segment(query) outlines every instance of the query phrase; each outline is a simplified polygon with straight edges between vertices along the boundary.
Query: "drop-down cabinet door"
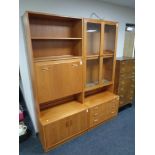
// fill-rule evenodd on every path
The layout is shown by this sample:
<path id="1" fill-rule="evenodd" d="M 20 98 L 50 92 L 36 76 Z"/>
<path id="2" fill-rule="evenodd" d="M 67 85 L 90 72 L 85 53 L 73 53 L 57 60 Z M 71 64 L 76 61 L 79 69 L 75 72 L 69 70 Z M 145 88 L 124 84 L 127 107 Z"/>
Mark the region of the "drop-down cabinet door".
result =
<path id="1" fill-rule="evenodd" d="M 83 67 L 81 59 L 74 59 L 72 60 L 64 60 L 54 61 L 42 62 L 38 62 L 35 64 L 36 74 L 36 78 L 37 94 L 39 103 L 48 102 L 48 101 L 57 99 L 71 95 L 79 93 L 82 91 L 83 84 L 82 71 L 82 67 Z"/>

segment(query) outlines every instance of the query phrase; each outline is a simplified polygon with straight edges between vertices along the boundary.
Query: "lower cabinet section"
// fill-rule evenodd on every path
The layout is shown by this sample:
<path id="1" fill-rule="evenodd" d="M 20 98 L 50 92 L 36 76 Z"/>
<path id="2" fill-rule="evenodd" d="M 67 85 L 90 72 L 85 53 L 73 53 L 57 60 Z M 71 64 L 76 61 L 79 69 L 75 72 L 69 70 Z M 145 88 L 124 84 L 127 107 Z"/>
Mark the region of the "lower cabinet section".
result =
<path id="1" fill-rule="evenodd" d="M 40 119 L 39 129 L 40 131 L 40 139 L 44 148 L 45 152 L 52 148 L 56 146 L 58 144 L 62 143 L 71 138 L 79 134 L 84 132 L 93 127 L 117 115 L 118 110 L 119 98 L 119 97 L 113 94 L 108 92 L 109 93 L 100 94 L 93 96 L 87 98 L 84 104 L 81 104 L 76 102 L 72 102 L 57 106 L 56 107 L 46 111 L 42 112 L 42 116 Z"/>
<path id="2" fill-rule="evenodd" d="M 87 111 L 85 110 L 73 115 L 56 121 L 48 124 L 44 126 L 42 126 L 44 132 L 39 134 L 43 134 L 43 136 L 40 136 L 45 138 L 44 144 L 44 148 L 47 150 L 69 138 L 73 136 L 86 130 L 87 130 Z M 43 140 L 41 137 L 41 141 Z"/>

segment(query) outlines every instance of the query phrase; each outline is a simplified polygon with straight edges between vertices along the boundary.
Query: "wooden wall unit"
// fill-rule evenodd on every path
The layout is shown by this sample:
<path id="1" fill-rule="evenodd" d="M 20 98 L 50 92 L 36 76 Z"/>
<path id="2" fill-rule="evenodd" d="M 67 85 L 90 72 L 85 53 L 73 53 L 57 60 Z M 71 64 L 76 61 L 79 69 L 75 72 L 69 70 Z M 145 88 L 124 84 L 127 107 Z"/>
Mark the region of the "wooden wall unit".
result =
<path id="1" fill-rule="evenodd" d="M 25 12 L 24 17 L 25 33 L 28 50 L 28 57 L 32 83 L 38 121 L 39 134 L 41 142 L 45 151 L 49 150 L 57 145 L 62 143 L 71 138 L 82 133 L 99 124 L 112 118 L 117 115 L 119 98 L 117 95 L 113 94 L 113 90 L 115 67 L 117 36 L 118 23 L 94 19 L 87 19 L 68 17 L 42 13 L 30 12 Z"/>
<path id="2" fill-rule="evenodd" d="M 119 57 L 121 58 L 117 58 L 116 65 L 116 72 L 115 79 L 114 92 L 120 96 L 120 100 L 119 105 L 121 107 L 125 105 L 133 102 L 134 95 L 135 91 L 135 60 L 134 58 L 124 57 Z"/>

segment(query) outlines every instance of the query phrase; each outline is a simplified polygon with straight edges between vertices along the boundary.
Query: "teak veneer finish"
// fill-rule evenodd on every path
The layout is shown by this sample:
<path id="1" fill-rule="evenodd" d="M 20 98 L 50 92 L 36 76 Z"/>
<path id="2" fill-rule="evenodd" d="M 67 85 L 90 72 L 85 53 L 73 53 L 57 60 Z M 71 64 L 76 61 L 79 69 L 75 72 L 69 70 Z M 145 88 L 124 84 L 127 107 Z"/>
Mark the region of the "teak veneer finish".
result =
<path id="1" fill-rule="evenodd" d="M 117 22 L 108 21 L 93 19 L 88 19 L 60 16 L 54 14 L 50 14 L 33 12 L 26 12 L 24 15 L 24 20 L 25 32 L 27 47 L 27 51 L 34 98 L 36 109 L 39 132 L 39 136 L 45 152 L 68 140 L 87 131 L 91 128 L 116 116 L 118 109 L 118 103 L 119 99 L 118 96 L 113 94 L 114 86 L 113 87 L 115 73 L 116 51 L 117 46 L 118 24 Z"/>
<path id="2" fill-rule="evenodd" d="M 134 58 L 124 57 L 119 57 L 121 58 L 117 58 L 116 65 L 116 72 L 115 79 L 114 92 L 120 96 L 120 100 L 119 105 L 121 107 L 127 104 L 132 103 L 134 97 L 135 89 L 135 60 Z"/>

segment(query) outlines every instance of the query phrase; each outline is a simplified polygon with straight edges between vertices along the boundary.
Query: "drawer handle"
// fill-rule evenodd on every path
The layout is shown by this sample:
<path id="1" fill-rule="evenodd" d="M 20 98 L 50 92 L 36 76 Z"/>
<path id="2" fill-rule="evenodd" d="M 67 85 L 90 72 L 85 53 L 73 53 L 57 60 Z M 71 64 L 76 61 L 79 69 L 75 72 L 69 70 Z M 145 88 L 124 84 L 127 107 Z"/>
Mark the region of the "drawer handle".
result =
<path id="1" fill-rule="evenodd" d="M 95 114 L 93 115 L 96 116 L 99 114 L 97 113 Z"/>
<path id="2" fill-rule="evenodd" d="M 78 67 L 78 64 L 72 64 L 72 67 Z"/>
<path id="3" fill-rule="evenodd" d="M 98 119 L 95 119 L 94 122 L 98 122 Z"/>
<path id="4" fill-rule="evenodd" d="M 70 127 L 72 124 L 72 120 L 70 120 Z"/>
<path id="5" fill-rule="evenodd" d="M 98 109 L 98 106 L 94 108 L 95 110 Z"/>
<path id="6" fill-rule="evenodd" d="M 42 70 L 43 70 L 46 71 L 44 70 L 49 70 L 49 68 L 42 68 Z"/>

